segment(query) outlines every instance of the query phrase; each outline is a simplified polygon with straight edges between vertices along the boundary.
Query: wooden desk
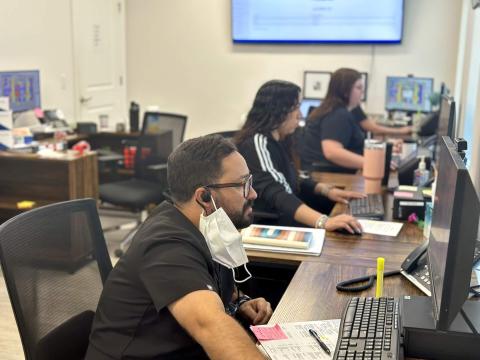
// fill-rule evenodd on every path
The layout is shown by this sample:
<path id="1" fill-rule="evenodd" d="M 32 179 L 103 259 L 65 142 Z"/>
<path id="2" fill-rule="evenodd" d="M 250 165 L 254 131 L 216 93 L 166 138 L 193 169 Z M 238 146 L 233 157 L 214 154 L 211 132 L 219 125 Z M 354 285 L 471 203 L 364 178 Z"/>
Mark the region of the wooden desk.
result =
<path id="1" fill-rule="evenodd" d="M 303 262 L 300 266 L 275 311 L 270 321 L 271 324 L 283 322 L 335 319 L 341 318 L 343 310 L 348 300 L 354 296 L 375 296 L 375 288 L 373 287 L 363 292 L 355 293 L 338 292 L 335 287 L 339 281 L 375 273 L 375 267 L 367 267 L 357 263 L 355 257 L 350 257 L 350 264 L 338 264 L 323 260 L 316 262 Z M 403 295 L 423 295 L 420 291 L 401 275 L 384 278 L 384 295 L 396 297 Z M 390 270 L 396 267 L 386 266 Z"/>
<path id="2" fill-rule="evenodd" d="M 87 197 L 98 199 L 98 173 L 97 158 L 95 153 L 91 153 L 80 156 L 64 156 L 60 158 L 48 158 L 33 154 L 28 154 L 0 152 L 0 223 L 22 211 L 16 208 L 17 202 L 24 200 L 35 201 L 37 207 L 51 203 Z"/>
<path id="3" fill-rule="evenodd" d="M 397 237 L 393 237 L 364 234 L 360 236 L 346 235 L 335 232 L 327 232 L 322 252 L 320 256 L 284 254 L 248 250 L 247 255 L 251 261 L 295 265 L 299 265 L 304 261 L 326 261 L 341 264 L 350 264 L 353 257 L 358 265 L 369 266 L 376 263 L 377 256 L 386 256 L 387 268 L 391 264 L 396 268 L 415 247 L 423 241 L 423 233 L 416 225 L 405 223 Z M 313 173 L 312 178 L 317 181 L 333 184 L 357 191 L 363 191 L 364 185 L 363 177 L 359 175 L 332 173 Z M 392 194 L 385 194 L 384 199 L 386 219 L 392 220 L 393 200 Z M 333 215 L 346 212 L 346 206 L 338 203 L 332 211 Z"/>
<path id="4" fill-rule="evenodd" d="M 269 323 L 272 324 L 284 322 L 336 319 L 341 318 L 345 307 L 349 299 L 354 296 L 375 296 L 375 286 L 363 292 L 353 293 L 340 292 L 336 290 L 336 284 L 341 281 L 375 273 L 376 269 L 376 258 L 382 256 L 386 259 L 385 263 L 386 271 L 399 269 L 400 265 L 408 254 L 419 244 L 423 241 L 423 233 L 416 225 L 405 223 L 397 237 L 391 237 L 366 234 L 359 236 L 345 235 L 333 232 L 327 232 L 322 252 L 320 257 L 305 257 L 299 267 L 277 306 Z M 399 297 L 403 295 L 423 295 L 420 291 L 401 275 L 384 278 L 384 296 Z M 318 181 L 329 183 L 359 191 L 363 191 L 363 178 L 359 175 L 331 174 L 316 174 L 312 177 Z M 384 199 L 386 219 L 392 219 L 393 198 L 391 194 L 385 193 Z M 337 204 L 331 214 L 338 214 L 346 211 L 345 205 Z"/>

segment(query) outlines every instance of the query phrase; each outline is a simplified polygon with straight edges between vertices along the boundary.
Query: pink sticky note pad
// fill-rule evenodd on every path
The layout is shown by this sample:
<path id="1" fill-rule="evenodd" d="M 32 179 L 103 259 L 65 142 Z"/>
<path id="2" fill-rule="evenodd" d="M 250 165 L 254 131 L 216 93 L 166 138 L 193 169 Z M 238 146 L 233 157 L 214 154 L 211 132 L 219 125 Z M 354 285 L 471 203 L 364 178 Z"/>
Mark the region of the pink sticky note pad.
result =
<path id="1" fill-rule="evenodd" d="M 394 197 L 408 198 L 412 198 L 414 197 L 414 193 L 412 192 L 399 191 L 395 191 L 394 193 Z"/>
<path id="2" fill-rule="evenodd" d="M 253 332 L 257 339 L 262 341 L 271 340 L 276 340 L 287 339 L 287 337 L 281 328 L 277 323 L 276 325 L 271 327 L 267 326 L 250 326 L 251 331 Z"/>

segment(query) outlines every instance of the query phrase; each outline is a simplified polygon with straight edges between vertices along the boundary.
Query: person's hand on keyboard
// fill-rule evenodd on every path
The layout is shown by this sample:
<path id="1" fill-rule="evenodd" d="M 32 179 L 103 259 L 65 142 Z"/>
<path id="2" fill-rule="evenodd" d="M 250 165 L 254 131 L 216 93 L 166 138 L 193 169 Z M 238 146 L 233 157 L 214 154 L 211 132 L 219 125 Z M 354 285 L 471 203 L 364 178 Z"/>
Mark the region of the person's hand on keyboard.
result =
<path id="1" fill-rule="evenodd" d="M 347 231 L 352 234 L 362 234 L 362 229 L 361 225 L 356 218 L 346 214 L 341 214 L 341 215 L 330 217 L 325 224 L 325 229 L 328 231 L 333 231 L 343 229 Z"/>
<path id="2" fill-rule="evenodd" d="M 355 198 L 365 198 L 367 195 L 363 193 L 352 191 L 348 191 L 336 188 L 332 188 L 328 193 L 327 196 L 329 199 L 335 202 L 339 202 L 341 203 L 348 204 L 349 200 Z"/>

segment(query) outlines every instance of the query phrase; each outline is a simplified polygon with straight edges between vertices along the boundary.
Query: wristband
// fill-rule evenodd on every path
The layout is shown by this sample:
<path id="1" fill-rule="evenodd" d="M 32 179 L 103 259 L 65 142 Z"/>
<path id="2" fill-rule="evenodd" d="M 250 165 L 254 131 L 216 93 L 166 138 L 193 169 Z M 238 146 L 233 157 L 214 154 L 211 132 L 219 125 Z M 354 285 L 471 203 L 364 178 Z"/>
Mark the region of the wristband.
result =
<path id="1" fill-rule="evenodd" d="M 315 226 L 315 228 L 320 229 L 325 229 L 326 222 L 327 222 L 329 218 L 328 216 L 323 214 L 317 220 Z"/>
<path id="2" fill-rule="evenodd" d="M 241 306 L 242 305 L 246 302 L 250 301 L 252 299 L 249 296 L 245 295 L 241 295 L 237 300 L 237 305 L 239 309 Z"/>

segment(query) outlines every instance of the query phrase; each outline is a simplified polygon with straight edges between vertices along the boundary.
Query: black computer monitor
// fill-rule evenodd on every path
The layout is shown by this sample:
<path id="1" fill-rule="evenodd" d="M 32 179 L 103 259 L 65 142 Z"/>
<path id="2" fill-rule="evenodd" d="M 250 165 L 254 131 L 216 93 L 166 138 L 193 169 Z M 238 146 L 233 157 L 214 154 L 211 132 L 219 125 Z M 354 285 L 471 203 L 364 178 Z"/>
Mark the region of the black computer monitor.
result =
<path id="1" fill-rule="evenodd" d="M 447 95 L 442 95 L 440 102 L 440 111 L 429 114 L 423 119 L 419 130 L 418 135 L 424 137 L 437 134 L 439 139 L 443 136 L 449 136 L 453 139 L 455 135 L 456 122 L 455 121 L 455 100 Z"/>
<path id="2" fill-rule="evenodd" d="M 437 134 L 440 137 L 445 136 L 449 136 L 452 140 L 455 136 L 455 130 L 456 126 L 455 115 L 455 102 L 453 98 L 446 95 L 442 95 L 440 108 L 439 119 Z"/>
<path id="3" fill-rule="evenodd" d="M 31 110 L 41 107 L 40 96 L 40 85 L 39 70 L 34 70 L 32 71 L 16 71 L 0 72 L 0 96 L 4 96 L 9 98 L 10 108 L 13 112 L 19 112 Z"/>
<path id="4" fill-rule="evenodd" d="M 435 135 L 438 128 L 439 118 L 439 113 L 440 112 L 436 111 L 426 115 L 422 120 L 418 132 L 418 136 L 425 137 L 427 137 Z"/>
<path id="5" fill-rule="evenodd" d="M 433 92 L 433 78 L 401 77 L 394 77 L 388 76 L 386 82 L 386 96 L 385 107 L 387 111 L 402 111 L 411 113 L 420 112 L 431 112 L 432 108 L 430 97 Z"/>
<path id="6" fill-rule="evenodd" d="M 442 95 L 441 100 L 440 110 L 438 122 L 438 126 L 436 132 L 437 135 L 436 142 L 433 149 L 433 158 L 435 161 L 438 159 L 441 140 L 442 136 L 447 136 L 454 140 L 456 133 L 456 121 L 455 102 L 453 98 L 446 95 Z"/>
<path id="7" fill-rule="evenodd" d="M 393 144 L 388 142 L 386 144 L 385 167 L 384 165 L 384 176 L 382 180 L 382 186 L 388 186 L 388 183 L 390 175 L 390 169 L 392 157 L 393 148 Z"/>
<path id="8" fill-rule="evenodd" d="M 303 119 L 307 119 L 310 114 L 316 107 L 320 106 L 321 102 L 321 100 L 315 99 L 302 99 L 301 103 L 300 104 L 300 110 L 302 118 Z"/>
<path id="9" fill-rule="evenodd" d="M 473 257 L 480 213 L 480 203 L 468 171 L 453 142 L 449 137 L 443 136 L 440 143 L 439 160 L 437 164 L 438 172 L 428 249 L 428 256 L 432 285 L 432 295 L 433 313 L 437 329 L 446 330 L 457 315 L 468 296 L 472 267 Z"/>

